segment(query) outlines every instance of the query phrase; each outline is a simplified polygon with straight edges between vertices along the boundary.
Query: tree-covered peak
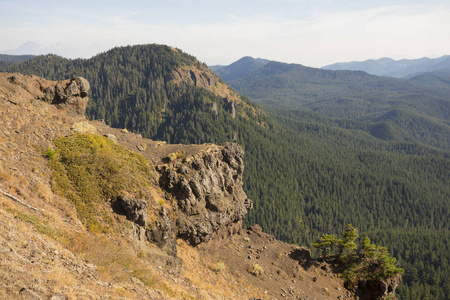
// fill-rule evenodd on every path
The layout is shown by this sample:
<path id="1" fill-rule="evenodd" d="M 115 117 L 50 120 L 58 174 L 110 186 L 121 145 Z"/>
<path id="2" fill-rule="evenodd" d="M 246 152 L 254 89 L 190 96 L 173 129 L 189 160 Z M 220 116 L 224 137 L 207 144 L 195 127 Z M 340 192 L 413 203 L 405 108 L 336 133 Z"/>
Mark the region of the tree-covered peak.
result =
<path id="1" fill-rule="evenodd" d="M 99 59 L 106 62 L 113 61 L 120 57 L 119 62 L 133 65 L 138 64 L 140 61 L 150 59 L 151 62 L 158 64 L 162 64 L 166 65 L 173 70 L 181 66 L 189 66 L 201 64 L 195 57 L 186 53 L 179 49 L 165 45 L 155 44 L 142 44 L 144 45 L 125 46 L 113 48 L 105 52 L 93 57 L 93 59 Z"/>

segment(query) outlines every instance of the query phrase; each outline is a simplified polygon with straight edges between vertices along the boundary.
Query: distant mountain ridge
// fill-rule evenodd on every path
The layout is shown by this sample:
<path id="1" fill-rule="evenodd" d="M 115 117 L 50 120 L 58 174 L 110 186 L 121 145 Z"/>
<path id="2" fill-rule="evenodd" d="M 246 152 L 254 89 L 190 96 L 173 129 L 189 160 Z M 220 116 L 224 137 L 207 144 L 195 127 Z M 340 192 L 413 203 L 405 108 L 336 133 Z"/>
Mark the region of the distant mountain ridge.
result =
<path id="1" fill-rule="evenodd" d="M 363 71 L 373 75 L 393 77 L 401 78 L 426 72 L 430 72 L 450 68 L 450 55 L 445 55 L 441 57 L 432 59 L 424 57 L 424 58 L 408 60 L 409 59 L 396 60 L 389 58 L 371 59 L 363 61 L 340 62 L 324 66 L 321 69 L 330 70 L 340 70 Z"/>
<path id="2" fill-rule="evenodd" d="M 410 79 L 405 79 L 382 77 L 371 75 L 361 71 L 340 71 L 312 68 L 297 64 L 289 64 L 272 61 L 261 64 L 256 60 L 246 57 L 226 67 L 216 68 L 215 72 L 241 94 L 260 104 L 277 109 L 286 110 L 299 110 L 317 113 L 328 117 L 353 120 L 360 122 L 393 122 L 387 127 L 392 131 L 381 136 L 388 137 L 397 136 L 400 140 L 419 142 L 443 149 L 450 149 L 450 129 L 449 123 L 450 107 L 448 96 L 450 92 L 450 76 L 444 71 L 437 71 L 418 75 Z M 248 65 L 252 68 L 246 70 Z"/>
<path id="3" fill-rule="evenodd" d="M 46 45 L 36 43 L 32 41 L 28 41 L 14 49 L 0 51 L 0 54 L 15 55 L 34 55 L 32 56 L 51 54 L 56 54 L 65 57 L 73 57 L 73 49 L 61 42 L 58 42 L 54 44 Z"/>
<path id="4" fill-rule="evenodd" d="M 224 66 L 218 65 L 209 67 L 214 73 L 216 70 L 223 80 L 228 81 L 233 80 L 239 78 L 260 67 L 261 67 L 270 62 L 270 60 L 262 59 L 259 58 L 255 59 L 249 56 L 246 56 L 228 66 Z"/>
<path id="5" fill-rule="evenodd" d="M 12 64 L 29 60 L 36 56 L 32 55 L 14 55 L 0 54 L 0 68 L 5 67 L 8 65 Z"/>
<path id="6" fill-rule="evenodd" d="M 0 54 L 0 62 L 19 62 L 28 60 L 34 57 L 34 55 L 14 55 Z"/>

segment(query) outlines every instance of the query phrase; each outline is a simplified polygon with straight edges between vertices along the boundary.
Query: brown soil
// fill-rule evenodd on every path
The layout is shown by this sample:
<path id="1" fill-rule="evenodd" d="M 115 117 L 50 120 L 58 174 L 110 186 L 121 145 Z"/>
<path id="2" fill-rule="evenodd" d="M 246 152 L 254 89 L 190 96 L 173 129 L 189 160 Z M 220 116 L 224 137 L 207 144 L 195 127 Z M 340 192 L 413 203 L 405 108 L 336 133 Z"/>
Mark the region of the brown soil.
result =
<path id="1" fill-rule="evenodd" d="M 273 237 L 262 232 L 260 227 L 256 225 L 242 231 L 238 234 L 222 239 L 216 239 L 197 247 L 198 258 L 201 262 L 192 259 L 185 251 L 186 246 L 181 248 L 179 256 L 193 266 L 187 271 L 194 279 L 200 272 L 209 273 L 202 280 L 204 285 L 214 287 L 225 287 L 229 289 L 238 289 L 249 292 L 252 297 L 263 299 L 344 299 L 350 296 L 342 286 L 342 280 L 326 268 L 308 259 L 309 253 L 308 249 L 278 241 Z M 257 264 L 262 268 L 262 275 L 252 275 L 252 269 Z M 225 269 L 221 271 L 216 271 L 219 262 L 223 262 Z M 312 264 L 306 269 L 301 265 Z M 248 299 L 244 297 L 240 299 Z"/>

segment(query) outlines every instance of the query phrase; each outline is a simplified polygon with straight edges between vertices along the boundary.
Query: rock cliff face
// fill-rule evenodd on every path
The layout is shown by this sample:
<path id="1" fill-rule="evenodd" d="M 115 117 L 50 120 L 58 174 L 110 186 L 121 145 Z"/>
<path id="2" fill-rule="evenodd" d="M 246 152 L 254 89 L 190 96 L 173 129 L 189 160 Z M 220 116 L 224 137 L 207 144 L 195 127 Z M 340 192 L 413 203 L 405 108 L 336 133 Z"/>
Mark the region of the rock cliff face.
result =
<path id="1" fill-rule="evenodd" d="M 159 181 L 161 186 L 175 197 L 179 212 L 177 220 L 177 236 L 185 239 L 195 245 L 209 240 L 213 234 L 227 235 L 238 231 L 241 227 L 243 218 L 248 210 L 252 208 L 252 201 L 248 199 L 242 188 L 243 183 L 242 178 L 244 167 L 243 160 L 244 154 L 242 149 L 236 144 L 229 143 L 220 148 L 216 146 L 190 157 L 179 163 L 162 165 L 157 170 L 162 174 Z"/>
<path id="2" fill-rule="evenodd" d="M 185 81 L 193 83 L 194 86 L 199 87 L 211 87 L 215 86 L 218 81 L 219 83 L 219 77 L 208 69 L 206 67 L 200 66 L 200 68 L 194 67 L 182 67 L 180 68 L 172 74 L 173 80 L 176 82 Z"/>
<path id="3" fill-rule="evenodd" d="M 397 299 L 395 292 L 396 288 L 397 288 L 401 281 L 401 275 L 396 275 L 395 277 L 384 280 L 363 282 L 358 284 L 358 288 L 356 290 L 356 295 L 360 300 L 383 299 L 390 299 L 394 300 Z"/>

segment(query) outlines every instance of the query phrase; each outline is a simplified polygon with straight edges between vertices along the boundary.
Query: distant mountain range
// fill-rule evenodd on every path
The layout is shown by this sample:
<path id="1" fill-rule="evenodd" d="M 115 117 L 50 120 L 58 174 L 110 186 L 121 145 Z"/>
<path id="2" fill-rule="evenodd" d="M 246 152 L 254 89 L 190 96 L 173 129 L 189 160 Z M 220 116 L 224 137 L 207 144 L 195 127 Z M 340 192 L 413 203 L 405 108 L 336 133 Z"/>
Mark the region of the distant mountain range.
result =
<path id="1" fill-rule="evenodd" d="M 0 54 L 15 55 L 32 55 L 36 56 L 39 55 L 52 54 L 56 54 L 65 57 L 73 57 L 73 49 L 66 45 L 61 42 L 58 42 L 54 44 L 48 45 L 44 45 L 36 43 L 32 41 L 28 41 L 15 49 L 0 51 Z"/>
<path id="2" fill-rule="evenodd" d="M 441 70 L 446 70 L 450 73 L 450 55 L 446 55 L 438 58 L 432 59 L 424 57 L 424 58 L 409 60 L 405 59 L 399 60 L 394 60 L 390 58 L 371 59 L 366 61 L 340 62 L 324 66 L 322 69 L 331 70 L 342 70 L 363 71 L 375 75 L 401 78 L 426 72 L 429 72 Z"/>
<path id="3" fill-rule="evenodd" d="M 345 119 L 366 123 L 381 122 L 379 125 L 388 130 L 369 131 L 375 136 L 388 140 L 394 139 L 411 142 L 417 142 L 448 150 L 450 149 L 450 104 L 449 100 L 450 90 L 450 74 L 444 70 L 425 73 L 406 79 L 382 77 L 371 75 L 361 71 L 340 71 L 312 68 L 297 64 L 290 64 L 245 57 L 227 66 L 213 68 L 218 75 L 240 93 L 254 101 L 270 108 L 286 112 L 299 111 L 317 114 L 331 118 Z"/>

